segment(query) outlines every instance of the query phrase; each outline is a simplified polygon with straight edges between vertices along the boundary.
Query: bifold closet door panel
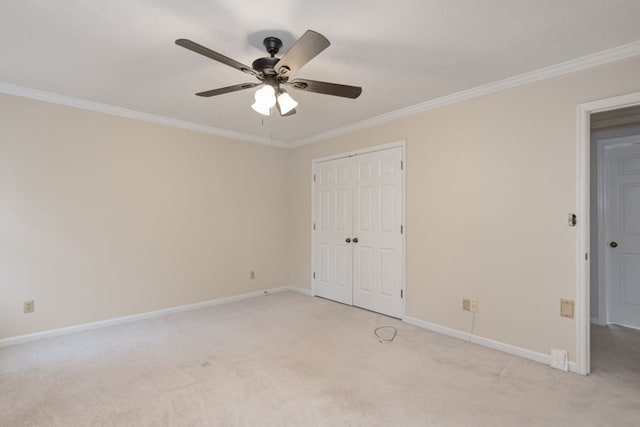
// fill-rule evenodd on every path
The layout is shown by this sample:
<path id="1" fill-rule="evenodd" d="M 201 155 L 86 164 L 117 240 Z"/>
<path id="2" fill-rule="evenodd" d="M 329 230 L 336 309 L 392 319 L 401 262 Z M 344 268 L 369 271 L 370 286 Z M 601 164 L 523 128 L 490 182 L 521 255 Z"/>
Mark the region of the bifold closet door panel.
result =
<path id="1" fill-rule="evenodd" d="M 352 229 L 353 177 L 353 168 L 349 159 L 340 159 L 319 164 L 316 169 L 315 196 L 315 219 L 314 282 L 316 295 L 351 305 L 353 300 L 352 283 L 352 276 L 353 255 L 350 240 Z"/>
<path id="2" fill-rule="evenodd" d="M 353 234 L 358 240 L 353 246 L 353 305 L 399 318 L 402 314 L 401 296 L 403 267 L 402 223 L 403 219 L 402 202 L 402 149 L 398 149 L 384 150 L 355 157 L 355 181 L 353 209 Z"/>

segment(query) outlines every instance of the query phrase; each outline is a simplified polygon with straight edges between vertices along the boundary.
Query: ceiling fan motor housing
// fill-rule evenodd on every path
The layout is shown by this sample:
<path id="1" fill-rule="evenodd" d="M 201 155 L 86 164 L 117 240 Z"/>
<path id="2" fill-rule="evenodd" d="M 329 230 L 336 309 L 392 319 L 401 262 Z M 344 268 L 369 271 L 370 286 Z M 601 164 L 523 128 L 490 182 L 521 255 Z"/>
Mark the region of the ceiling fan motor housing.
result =
<path id="1" fill-rule="evenodd" d="M 267 51 L 272 57 L 279 52 L 279 51 L 283 44 L 282 42 L 279 38 L 275 37 L 266 37 L 263 41 L 263 45 L 264 45 Z"/>
<path id="2" fill-rule="evenodd" d="M 270 75 L 275 75 L 277 74 L 274 68 L 277 63 L 279 62 L 279 58 L 271 57 L 265 57 L 263 58 L 259 58 L 255 60 L 252 64 L 252 68 L 256 70 L 265 76 Z"/>

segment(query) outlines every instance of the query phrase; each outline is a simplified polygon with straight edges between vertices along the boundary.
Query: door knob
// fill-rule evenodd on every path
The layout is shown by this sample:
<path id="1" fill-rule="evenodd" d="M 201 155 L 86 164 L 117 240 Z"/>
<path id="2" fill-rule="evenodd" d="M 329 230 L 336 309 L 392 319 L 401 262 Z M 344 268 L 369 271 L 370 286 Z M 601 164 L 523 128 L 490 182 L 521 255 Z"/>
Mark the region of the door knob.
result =
<path id="1" fill-rule="evenodd" d="M 358 243 L 358 239 L 356 236 L 354 239 L 353 237 L 353 242 L 356 243 Z"/>
<path id="2" fill-rule="evenodd" d="M 618 243 L 614 241 L 610 242 L 609 246 L 612 248 L 614 248 L 618 247 Z"/>
<path id="3" fill-rule="evenodd" d="M 351 243 L 351 239 L 350 238 L 346 238 L 345 241 L 347 243 Z"/>

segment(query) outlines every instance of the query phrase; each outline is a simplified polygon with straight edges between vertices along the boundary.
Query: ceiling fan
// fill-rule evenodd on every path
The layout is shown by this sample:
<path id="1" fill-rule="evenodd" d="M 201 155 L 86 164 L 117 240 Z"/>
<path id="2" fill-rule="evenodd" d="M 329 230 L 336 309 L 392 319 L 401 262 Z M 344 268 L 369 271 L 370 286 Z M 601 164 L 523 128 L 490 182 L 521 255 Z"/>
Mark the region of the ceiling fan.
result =
<path id="1" fill-rule="evenodd" d="M 292 99 L 283 87 L 288 87 L 298 90 L 355 99 L 363 92 L 361 87 L 352 86 L 305 79 L 297 79 L 289 80 L 298 70 L 330 45 L 329 40 L 321 34 L 308 29 L 280 59 L 275 57 L 282 46 L 282 41 L 276 37 L 266 37 L 263 43 L 270 56 L 256 59 L 250 67 L 192 41 L 187 39 L 176 39 L 176 44 L 253 76 L 257 78 L 258 82 L 246 83 L 196 93 L 197 96 L 209 97 L 251 88 L 262 85 L 255 95 L 255 103 L 251 106 L 255 111 L 268 116 L 272 107 L 276 106 L 281 116 L 289 116 L 296 113 L 297 102 Z"/>

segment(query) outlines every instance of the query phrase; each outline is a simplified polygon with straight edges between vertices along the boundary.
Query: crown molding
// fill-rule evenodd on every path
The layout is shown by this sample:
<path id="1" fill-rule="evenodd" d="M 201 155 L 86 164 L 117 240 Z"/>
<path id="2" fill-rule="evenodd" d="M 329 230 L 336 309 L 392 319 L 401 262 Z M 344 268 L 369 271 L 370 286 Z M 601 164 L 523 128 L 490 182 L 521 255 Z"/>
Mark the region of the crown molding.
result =
<path id="1" fill-rule="evenodd" d="M 640 55 L 640 41 L 634 42 L 550 66 L 465 90 L 377 116 L 349 125 L 298 140 L 287 147 L 294 148 L 321 141 L 338 136 L 423 112 L 444 106 L 468 100 L 492 93 L 568 74 L 624 60 Z"/>
<path id="2" fill-rule="evenodd" d="M 640 55 L 640 41 L 631 43 L 564 62 L 451 94 L 367 119 L 351 124 L 294 141 L 289 143 L 195 123 L 94 102 L 1 82 L 0 83 L 0 93 L 12 95 L 124 117 L 198 132 L 212 135 L 236 139 L 248 142 L 290 149 L 321 141 L 430 110 L 512 88 L 624 60 Z"/>
<path id="3" fill-rule="evenodd" d="M 0 82 L 0 93 L 38 100 L 107 114 L 185 129 L 212 135 L 236 139 L 248 142 L 273 146 L 281 148 L 288 148 L 290 145 L 280 141 L 276 141 L 256 136 L 176 119 L 128 109 L 106 104 L 99 103 L 29 88 L 2 82 Z"/>

